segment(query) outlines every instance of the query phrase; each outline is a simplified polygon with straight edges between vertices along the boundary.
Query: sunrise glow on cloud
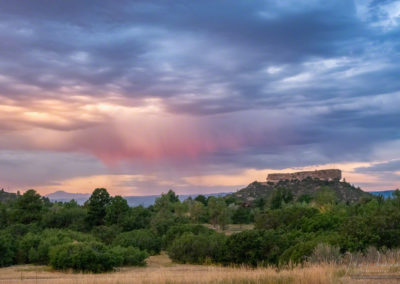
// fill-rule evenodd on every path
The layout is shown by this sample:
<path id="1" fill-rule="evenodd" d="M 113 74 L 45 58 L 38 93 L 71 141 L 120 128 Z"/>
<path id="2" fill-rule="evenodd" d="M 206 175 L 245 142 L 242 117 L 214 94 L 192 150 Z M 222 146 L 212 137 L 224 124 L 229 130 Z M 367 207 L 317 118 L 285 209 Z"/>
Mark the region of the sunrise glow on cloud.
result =
<path id="1" fill-rule="evenodd" d="M 58 190 L 73 192 L 90 192 L 97 187 L 106 187 L 112 194 L 135 195 L 158 194 L 172 188 L 179 194 L 225 192 L 236 190 L 255 180 L 265 180 L 268 173 L 333 167 L 342 169 L 346 180 L 366 190 L 386 190 L 400 187 L 400 8 L 396 1 L 288 1 L 56 1 L 2 1 L 0 8 L 0 187 L 12 191 L 34 188 L 44 194 Z"/>

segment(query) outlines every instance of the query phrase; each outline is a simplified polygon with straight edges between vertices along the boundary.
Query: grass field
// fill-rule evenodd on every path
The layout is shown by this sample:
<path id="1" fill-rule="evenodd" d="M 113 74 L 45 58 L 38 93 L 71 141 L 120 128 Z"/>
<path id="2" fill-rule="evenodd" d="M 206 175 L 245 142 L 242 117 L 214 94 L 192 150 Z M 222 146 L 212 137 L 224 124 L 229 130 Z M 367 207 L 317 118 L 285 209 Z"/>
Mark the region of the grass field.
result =
<path id="1" fill-rule="evenodd" d="M 247 230 L 251 230 L 254 229 L 254 224 L 228 224 L 225 230 L 221 230 L 219 227 L 215 227 L 210 224 L 202 224 L 205 226 L 209 228 L 225 234 L 228 235 L 232 235 L 230 234 L 236 233 Z"/>
<path id="2" fill-rule="evenodd" d="M 244 267 L 227 267 L 200 265 L 188 265 L 172 263 L 166 255 L 149 257 L 147 267 L 131 268 L 123 268 L 116 272 L 99 274 L 88 274 L 53 271 L 45 266 L 36 266 L 30 265 L 14 266 L 0 269 L 0 283 L 51 283 L 60 284 L 85 283 L 89 284 L 146 283 L 249 283 L 319 283 L 323 284 L 328 283 L 398 283 L 400 279 L 400 264 L 382 265 L 360 265 L 356 267 L 329 265 L 314 265 L 285 269 L 279 271 L 275 268 L 262 268 L 252 269 Z"/>

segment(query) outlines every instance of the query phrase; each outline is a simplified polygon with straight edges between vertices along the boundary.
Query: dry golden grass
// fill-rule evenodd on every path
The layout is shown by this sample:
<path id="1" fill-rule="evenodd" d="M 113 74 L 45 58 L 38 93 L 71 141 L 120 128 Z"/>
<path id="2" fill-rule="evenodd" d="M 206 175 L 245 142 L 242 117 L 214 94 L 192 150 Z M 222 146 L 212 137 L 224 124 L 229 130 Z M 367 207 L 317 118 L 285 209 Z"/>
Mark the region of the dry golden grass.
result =
<path id="1" fill-rule="evenodd" d="M 254 229 L 254 224 L 228 224 L 225 230 L 221 230 L 218 226 L 215 227 L 210 224 L 202 224 L 205 226 L 209 228 L 225 234 L 228 235 L 232 235 L 230 234 L 241 232 L 241 231 Z"/>
<path id="2" fill-rule="evenodd" d="M 26 284 L 35 283 L 73 284 L 77 283 L 97 284 L 148 283 L 236 283 L 308 283 L 312 284 L 339 283 L 373 283 L 396 283 L 399 279 L 353 279 L 352 276 L 385 275 L 395 275 L 400 276 L 400 266 L 364 266 L 352 267 L 332 264 L 316 265 L 308 265 L 291 269 L 283 269 L 279 271 L 273 267 L 267 268 L 225 267 L 201 265 L 185 265 L 172 263 L 164 253 L 163 255 L 149 257 L 147 267 L 127 267 L 111 273 L 95 274 L 88 274 L 53 271 L 45 266 L 36 266 L 30 265 L 14 266 L 0 269 L 0 283 L 22 283 Z"/>

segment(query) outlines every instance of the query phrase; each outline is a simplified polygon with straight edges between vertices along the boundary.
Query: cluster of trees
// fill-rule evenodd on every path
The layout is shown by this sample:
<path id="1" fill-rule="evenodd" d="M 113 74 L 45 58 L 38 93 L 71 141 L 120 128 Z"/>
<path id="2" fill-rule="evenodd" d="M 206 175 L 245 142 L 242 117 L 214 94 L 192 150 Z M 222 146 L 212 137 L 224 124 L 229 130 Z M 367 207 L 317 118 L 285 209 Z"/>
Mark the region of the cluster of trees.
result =
<path id="1" fill-rule="evenodd" d="M 270 200 L 263 204 L 264 210 L 256 210 L 255 221 L 255 229 L 245 231 L 227 236 L 211 231 L 194 231 L 187 226 L 185 232 L 175 229 L 175 239 L 168 248 L 168 253 L 173 260 L 184 263 L 202 263 L 213 262 L 224 264 L 271 265 L 284 265 L 290 263 L 300 263 L 308 260 L 315 250 L 322 245 L 338 249 L 339 253 L 343 254 L 347 252 L 365 252 L 370 249 L 386 250 L 400 247 L 400 192 L 396 191 L 391 199 L 386 200 L 380 197 L 363 199 L 356 203 L 349 204 L 343 203 L 337 203 L 334 192 L 326 188 L 313 198 L 309 196 L 303 196 L 297 200 L 293 200 L 290 193 L 283 189 L 278 189 Z"/>
<path id="2" fill-rule="evenodd" d="M 170 191 L 157 199 L 154 205 L 147 207 L 129 207 L 125 199 L 119 196 L 111 197 L 106 189 L 101 188 L 94 190 L 88 201 L 82 207 L 74 201 L 63 203 L 50 201 L 33 190 L 27 190 L 24 194 L 0 203 L 0 266 L 25 263 L 46 264 L 58 269 L 99 272 L 111 270 L 116 267 L 126 265 L 144 265 L 147 257 L 165 250 L 174 261 L 184 263 L 208 263 L 262 265 L 296 263 L 306 260 L 319 244 L 328 244 L 338 248 L 341 253 L 365 250 L 372 246 L 379 249 L 400 247 L 400 192 L 395 192 L 393 199 L 373 198 L 365 198 L 356 203 L 349 204 L 336 202 L 335 193 L 324 187 L 316 196 L 301 196 L 295 199 L 290 191 L 284 188 L 277 188 L 269 200 L 257 199 L 251 208 L 230 196 L 222 198 L 200 196 L 181 202 L 174 192 Z M 229 224 L 254 223 L 255 228 L 228 236 L 206 227 L 204 222 L 223 229 Z"/>
<path id="3" fill-rule="evenodd" d="M 122 265 L 144 265 L 146 258 L 150 255 L 159 254 L 162 249 L 166 249 L 175 238 L 175 232 L 186 231 L 185 227 L 180 228 L 175 226 L 197 224 L 210 222 L 215 226 L 225 227 L 231 220 L 231 214 L 234 207 L 228 208 L 228 204 L 221 198 L 198 196 L 195 200 L 191 199 L 181 202 L 174 192 L 170 191 L 157 199 L 154 205 L 146 208 L 142 206 L 129 207 L 127 201 L 120 196 L 111 197 L 105 188 L 97 188 L 88 200 L 82 207 L 73 200 L 69 202 L 50 202 L 48 198 L 41 196 L 33 190 L 26 191 L 23 195 L 19 194 L 0 202 L 0 266 L 28 263 L 50 265 L 57 269 L 73 269 L 79 271 L 91 271 L 96 272 L 107 271 Z M 204 230 L 214 232 L 199 224 L 193 232 Z"/>

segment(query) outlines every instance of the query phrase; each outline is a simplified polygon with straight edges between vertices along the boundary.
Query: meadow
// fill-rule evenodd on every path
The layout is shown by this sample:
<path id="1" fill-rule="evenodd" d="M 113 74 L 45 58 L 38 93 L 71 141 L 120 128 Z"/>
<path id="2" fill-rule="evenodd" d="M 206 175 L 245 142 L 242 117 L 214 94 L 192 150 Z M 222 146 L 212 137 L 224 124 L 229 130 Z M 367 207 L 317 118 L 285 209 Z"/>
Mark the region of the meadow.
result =
<path id="1" fill-rule="evenodd" d="M 96 284 L 153 283 L 161 284 L 172 283 L 280 283 L 308 283 L 312 284 L 327 283 L 397 283 L 400 279 L 400 265 L 393 259 L 384 262 L 366 263 L 354 263 L 350 265 L 338 264 L 306 264 L 289 268 L 279 269 L 275 267 L 253 268 L 243 266 L 233 267 L 228 267 L 209 265 L 175 264 L 171 261 L 165 253 L 149 257 L 145 267 L 123 267 L 114 272 L 96 274 L 53 271 L 49 266 L 17 265 L 0 269 L 0 284 L 13 283 L 35 284 L 40 283 L 73 284 L 77 283 Z"/>

